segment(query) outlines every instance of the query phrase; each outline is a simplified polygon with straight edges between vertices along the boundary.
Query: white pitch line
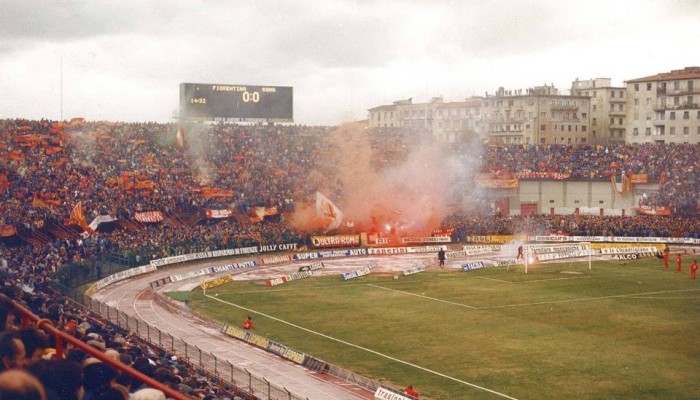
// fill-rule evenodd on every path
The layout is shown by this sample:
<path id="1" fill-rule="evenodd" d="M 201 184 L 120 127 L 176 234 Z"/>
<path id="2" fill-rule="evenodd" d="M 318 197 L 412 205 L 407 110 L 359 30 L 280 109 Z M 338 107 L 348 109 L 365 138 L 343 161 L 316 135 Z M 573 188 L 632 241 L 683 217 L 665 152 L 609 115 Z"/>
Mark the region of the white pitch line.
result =
<path id="1" fill-rule="evenodd" d="M 700 291 L 700 289 L 687 289 L 683 290 L 662 291 L 654 292 L 649 292 L 630 294 L 593 297 L 572 299 L 552 301 L 527 303 L 509 304 L 496 306 L 480 307 L 479 310 L 505 308 L 537 305 L 554 304 L 572 302 L 587 301 L 607 299 L 618 298 L 633 298 L 639 296 L 643 296 L 668 293 L 675 293 L 691 291 Z"/>
<path id="2" fill-rule="evenodd" d="M 504 283 L 513 284 L 514 282 L 503 280 L 487 277 L 477 277 L 480 279 L 489 280 Z"/>
<path id="3" fill-rule="evenodd" d="M 565 280 L 578 279 L 591 278 L 595 278 L 598 276 L 577 276 L 573 277 L 565 277 L 546 279 L 534 280 L 522 281 L 519 283 L 532 283 L 543 282 L 554 281 Z"/>
<path id="4" fill-rule="evenodd" d="M 418 369 L 474 388 L 479 389 L 510 400 L 518 400 L 518 399 L 496 391 L 468 382 L 441 373 L 385 354 L 324 334 L 309 329 L 261 312 L 226 301 L 209 295 L 204 295 L 213 300 L 221 302 L 271 319 L 318 336 L 352 347 L 365 351 L 390 360 Z"/>
<path id="5" fill-rule="evenodd" d="M 388 288 L 372 284 L 366 284 L 368 286 L 394 292 L 400 293 L 406 295 L 413 296 L 426 299 L 435 301 L 467 308 L 472 309 L 478 309 L 478 307 L 468 305 L 444 300 L 427 296 L 421 295 L 416 294 L 404 291 Z"/>

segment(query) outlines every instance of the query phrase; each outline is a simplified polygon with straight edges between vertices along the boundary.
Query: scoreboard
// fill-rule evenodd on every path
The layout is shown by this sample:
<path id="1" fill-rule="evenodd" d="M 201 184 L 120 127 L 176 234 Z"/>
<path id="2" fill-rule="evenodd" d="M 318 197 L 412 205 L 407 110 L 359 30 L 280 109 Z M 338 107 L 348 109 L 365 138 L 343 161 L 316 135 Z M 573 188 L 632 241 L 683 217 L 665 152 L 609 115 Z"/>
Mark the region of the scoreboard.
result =
<path id="1" fill-rule="evenodd" d="M 293 122 L 293 87 L 277 86 L 263 86 L 220 84 L 180 83 L 180 119 L 195 121 L 220 120 L 281 122 Z"/>

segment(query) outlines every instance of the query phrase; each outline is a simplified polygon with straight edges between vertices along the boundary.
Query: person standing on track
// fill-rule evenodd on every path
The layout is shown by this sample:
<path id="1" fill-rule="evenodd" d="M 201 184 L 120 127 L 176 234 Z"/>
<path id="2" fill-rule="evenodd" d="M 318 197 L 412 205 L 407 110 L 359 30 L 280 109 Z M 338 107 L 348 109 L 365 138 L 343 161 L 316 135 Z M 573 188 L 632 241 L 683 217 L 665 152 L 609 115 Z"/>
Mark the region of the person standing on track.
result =
<path id="1" fill-rule="evenodd" d="M 522 244 L 518 246 L 517 251 L 517 255 L 516 259 L 524 259 L 524 255 L 523 248 Z"/>
<path id="2" fill-rule="evenodd" d="M 442 248 L 438 251 L 438 255 L 439 267 L 442 268 L 444 267 L 445 263 L 446 255 L 445 257 L 445 252 Z"/>
<path id="3" fill-rule="evenodd" d="M 677 267 L 676 272 L 681 272 L 682 270 L 682 256 L 679 252 L 676 257 L 676 259 Z"/>
<path id="4" fill-rule="evenodd" d="M 669 268 L 670 250 L 668 247 L 665 247 L 664 251 L 663 249 L 663 265 L 666 270 L 670 269 Z"/>

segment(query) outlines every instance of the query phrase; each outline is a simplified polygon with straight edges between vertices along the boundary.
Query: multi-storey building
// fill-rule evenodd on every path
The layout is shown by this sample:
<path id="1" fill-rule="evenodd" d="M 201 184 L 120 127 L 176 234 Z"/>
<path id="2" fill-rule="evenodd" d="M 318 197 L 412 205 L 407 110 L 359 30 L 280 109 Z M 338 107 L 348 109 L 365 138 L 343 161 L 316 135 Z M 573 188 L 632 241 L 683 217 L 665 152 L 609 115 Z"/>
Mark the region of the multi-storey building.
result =
<path id="1" fill-rule="evenodd" d="M 578 96 L 560 95 L 555 87 L 547 85 L 528 89 L 524 93 L 520 91 L 507 91 L 501 88 L 493 95 L 487 95 L 483 100 L 482 121 L 482 134 L 488 138 L 489 142 L 507 144 L 515 143 L 532 144 L 576 144 L 589 142 L 589 128 L 590 102 L 588 96 Z"/>
<path id="2" fill-rule="evenodd" d="M 432 133 L 435 138 L 442 141 L 450 142 L 454 142 L 458 139 L 475 139 L 480 138 L 478 123 L 481 119 L 482 99 L 476 97 L 464 100 L 463 102 L 451 102 L 445 103 L 441 101 L 434 104 Z"/>
<path id="3" fill-rule="evenodd" d="M 590 97 L 590 142 L 605 144 L 615 142 L 624 142 L 627 119 L 627 110 L 626 87 L 612 87 L 610 78 L 597 78 L 588 80 L 577 80 L 572 83 L 571 94 L 578 96 Z"/>
<path id="4" fill-rule="evenodd" d="M 368 118 L 369 127 L 374 128 L 389 128 L 398 127 L 397 114 L 397 106 L 395 102 L 393 105 L 384 105 L 376 107 L 369 109 L 369 120 Z"/>
<path id="5" fill-rule="evenodd" d="M 628 120 L 627 141 L 633 143 L 655 142 L 666 143 L 700 143 L 700 67 L 687 67 L 683 69 L 626 81 L 627 93 Z"/>

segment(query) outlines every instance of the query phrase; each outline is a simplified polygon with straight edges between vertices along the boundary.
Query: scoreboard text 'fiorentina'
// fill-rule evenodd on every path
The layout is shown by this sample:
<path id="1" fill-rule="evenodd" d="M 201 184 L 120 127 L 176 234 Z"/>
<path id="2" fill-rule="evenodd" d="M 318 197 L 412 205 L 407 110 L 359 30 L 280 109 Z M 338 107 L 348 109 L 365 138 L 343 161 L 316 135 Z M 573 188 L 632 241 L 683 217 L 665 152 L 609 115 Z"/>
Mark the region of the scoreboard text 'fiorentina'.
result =
<path id="1" fill-rule="evenodd" d="M 265 86 L 221 84 L 180 83 L 180 119 L 198 121 L 217 120 L 256 121 L 279 122 L 293 122 L 293 87 L 277 86 Z"/>

